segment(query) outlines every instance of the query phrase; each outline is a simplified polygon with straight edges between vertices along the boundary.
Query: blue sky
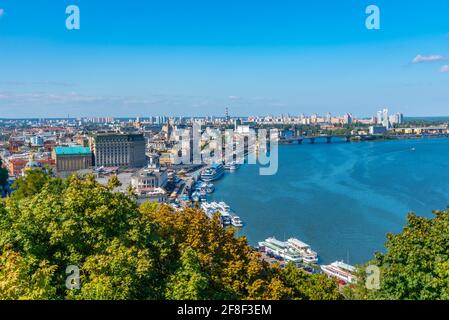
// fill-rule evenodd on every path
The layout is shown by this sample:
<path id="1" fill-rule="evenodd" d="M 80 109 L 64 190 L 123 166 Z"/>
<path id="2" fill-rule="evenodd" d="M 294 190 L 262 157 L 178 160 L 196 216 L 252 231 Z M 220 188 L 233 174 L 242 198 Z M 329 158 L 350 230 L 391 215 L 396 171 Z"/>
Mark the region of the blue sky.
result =
<path id="1" fill-rule="evenodd" d="M 0 117 L 121 116 L 182 115 L 223 115 L 226 105 L 235 116 L 276 114 L 327 113 L 340 114 L 351 112 L 358 116 L 370 116 L 382 107 L 411 116 L 449 116 L 449 0 L 383 1 L 348 0 L 308 1 L 196 0 L 122 1 L 88 0 L 56 1 L 0 0 Z M 65 28 L 65 8 L 72 3 L 78 5 L 81 12 L 81 30 L 69 31 Z M 366 30 L 365 25 L 365 7 L 376 4 L 381 9 L 381 30 Z"/>

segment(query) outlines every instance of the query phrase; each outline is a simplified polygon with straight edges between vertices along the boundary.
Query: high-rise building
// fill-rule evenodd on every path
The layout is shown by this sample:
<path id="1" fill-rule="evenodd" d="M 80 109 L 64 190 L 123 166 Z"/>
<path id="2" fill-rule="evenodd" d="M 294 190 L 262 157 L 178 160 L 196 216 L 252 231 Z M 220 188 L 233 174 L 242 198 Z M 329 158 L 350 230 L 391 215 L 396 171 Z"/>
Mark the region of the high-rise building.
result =
<path id="1" fill-rule="evenodd" d="M 381 125 L 383 121 L 383 116 L 382 111 L 378 111 L 377 114 L 376 119 L 376 123 L 379 125 Z"/>
<path id="2" fill-rule="evenodd" d="M 99 133 L 91 136 L 90 139 L 90 145 L 94 158 L 94 165 L 98 167 L 103 166 L 123 166 L 135 168 L 146 166 L 146 157 L 145 153 L 146 149 L 146 141 L 143 134 L 103 133 Z"/>
<path id="3" fill-rule="evenodd" d="M 43 137 L 38 135 L 39 136 L 35 136 L 31 137 L 30 142 L 32 146 L 43 146 L 44 144 L 44 139 Z"/>
<path id="4" fill-rule="evenodd" d="M 237 130 L 238 127 L 242 125 L 242 120 L 240 119 L 236 119 L 234 122 L 234 130 Z"/>
<path id="5" fill-rule="evenodd" d="M 348 113 L 344 115 L 344 120 L 343 118 L 344 124 L 352 124 L 353 121 L 352 116 L 352 115 Z"/>
<path id="6" fill-rule="evenodd" d="M 388 112 L 389 112 L 387 108 L 383 109 L 382 114 L 382 125 L 388 129 L 390 128 L 390 124 Z"/>
<path id="7" fill-rule="evenodd" d="M 391 125 L 402 124 L 403 122 L 403 114 L 401 113 L 396 113 L 396 114 L 389 116 L 389 120 Z"/>

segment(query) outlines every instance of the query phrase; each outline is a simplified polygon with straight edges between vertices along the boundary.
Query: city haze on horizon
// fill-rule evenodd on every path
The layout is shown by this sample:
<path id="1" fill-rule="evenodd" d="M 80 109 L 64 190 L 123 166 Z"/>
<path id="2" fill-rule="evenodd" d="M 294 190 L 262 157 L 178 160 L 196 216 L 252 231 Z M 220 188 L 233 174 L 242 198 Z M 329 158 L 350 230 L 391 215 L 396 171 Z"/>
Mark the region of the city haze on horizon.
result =
<path id="1" fill-rule="evenodd" d="M 191 117 L 224 116 L 226 106 L 232 117 L 314 114 L 344 115 L 350 113 L 359 118 L 368 118 L 384 107 L 394 112 L 401 112 L 408 117 L 449 116 L 449 21 L 445 13 L 449 12 L 449 2 L 440 0 L 390 3 L 386 1 L 321 1 L 315 4 L 286 1 L 277 2 L 259 1 L 211 3 L 201 0 L 188 4 L 173 0 L 171 4 L 136 1 L 134 6 L 106 1 L 63 1 L 59 4 L 46 0 L 36 4 L 21 0 L 0 5 L 0 118 L 20 118 L 137 117 L 162 116 Z M 65 30 L 65 8 L 71 4 L 79 5 L 81 13 L 81 30 Z M 380 7 L 381 13 L 381 30 L 366 30 L 365 25 L 365 8 L 372 3 Z"/>

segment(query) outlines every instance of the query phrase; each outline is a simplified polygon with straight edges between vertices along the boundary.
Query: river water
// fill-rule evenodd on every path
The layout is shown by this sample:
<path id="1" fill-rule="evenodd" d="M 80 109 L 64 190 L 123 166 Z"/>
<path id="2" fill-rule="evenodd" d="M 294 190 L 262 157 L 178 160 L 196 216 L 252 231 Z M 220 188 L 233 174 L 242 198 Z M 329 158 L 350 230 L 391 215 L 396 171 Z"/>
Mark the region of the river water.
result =
<path id="1" fill-rule="evenodd" d="M 405 224 L 408 211 L 431 218 L 433 210 L 445 210 L 449 204 L 449 139 L 423 139 L 419 140 L 385 141 L 354 143 L 284 145 L 279 147 L 279 168 L 277 174 L 272 176 L 260 176 L 258 165 L 243 165 L 234 173 L 228 173 L 220 180 L 215 182 L 216 190 L 211 200 L 227 202 L 246 224 L 239 234 L 246 236 L 250 244 L 254 245 L 272 235 L 281 240 L 295 237 L 311 245 L 319 254 L 321 263 L 329 263 L 339 259 L 354 264 L 362 263 L 372 258 L 375 251 L 383 251 L 387 232 L 399 233 Z"/>

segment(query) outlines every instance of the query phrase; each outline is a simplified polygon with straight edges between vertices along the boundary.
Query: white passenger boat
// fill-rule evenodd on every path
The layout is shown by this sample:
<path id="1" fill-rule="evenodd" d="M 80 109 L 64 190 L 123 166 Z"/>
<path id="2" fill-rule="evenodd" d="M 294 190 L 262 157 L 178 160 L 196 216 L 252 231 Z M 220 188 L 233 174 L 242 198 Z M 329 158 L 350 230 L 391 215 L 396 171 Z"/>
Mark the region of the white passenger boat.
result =
<path id="1" fill-rule="evenodd" d="M 336 278 L 345 283 L 355 283 L 356 279 L 354 275 L 353 275 L 355 271 L 355 267 L 352 266 L 341 261 L 337 261 L 335 262 L 334 262 L 329 265 L 324 265 L 320 266 L 323 272 L 328 276 Z"/>
<path id="2" fill-rule="evenodd" d="M 222 177 L 224 173 L 224 166 L 221 164 L 212 164 L 211 166 L 202 171 L 201 176 L 200 176 L 202 181 L 209 182 L 216 180 Z"/>
<path id="3" fill-rule="evenodd" d="M 268 254 L 272 254 L 276 258 L 281 258 L 287 261 L 292 261 L 290 262 L 298 263 L 302 261 L 300 254 L 294 250 L 290 248 L 287 242 L 283 242 L 278 240 L 273 237 L 271 237 L 262 242 L 259 242 L 259 247 Z"/>
<path id="4" fill-rule="evenodd" d="M 289 238 L 287 242 L 290 247 L 301 255 L 303 262 L 311 264 L 314 264 L 318 262 L 318 254 L 314 251 L 313 251 L 309 245 L 295 238 Z"/>

